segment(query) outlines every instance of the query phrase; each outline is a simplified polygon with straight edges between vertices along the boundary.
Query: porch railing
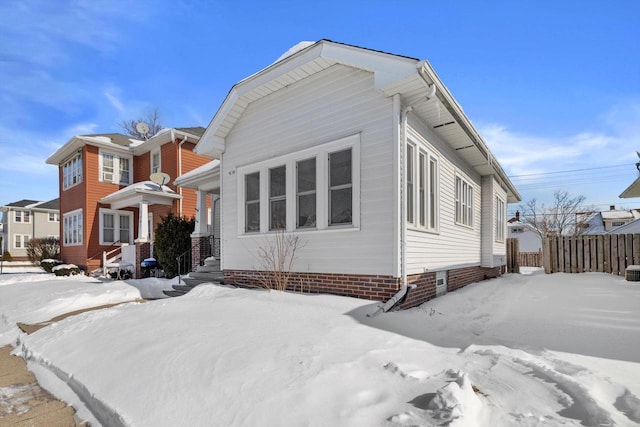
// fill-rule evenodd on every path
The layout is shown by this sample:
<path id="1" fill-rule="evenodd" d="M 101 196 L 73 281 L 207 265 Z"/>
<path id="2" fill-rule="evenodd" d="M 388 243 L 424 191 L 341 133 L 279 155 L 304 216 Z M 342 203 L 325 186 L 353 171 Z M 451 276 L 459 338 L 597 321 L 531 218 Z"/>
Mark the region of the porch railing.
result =
<path id="1" fill-rule="evenodd" d="M 177 269 L 177 274 L 179 283 L 181 283 L 181 275 L 190 271 L 191 271 L 191 248 L 176 257 Z"/>

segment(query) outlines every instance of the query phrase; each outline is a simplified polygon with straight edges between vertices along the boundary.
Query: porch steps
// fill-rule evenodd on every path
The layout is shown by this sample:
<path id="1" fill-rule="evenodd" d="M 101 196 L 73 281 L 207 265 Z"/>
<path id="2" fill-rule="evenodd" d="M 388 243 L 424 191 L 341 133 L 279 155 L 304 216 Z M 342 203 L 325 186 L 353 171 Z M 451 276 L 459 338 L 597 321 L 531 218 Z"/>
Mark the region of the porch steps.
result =
<path id="1" fill-rule="evenodd" d="M 212 283 L 223 284 L 224 275 L 220 270 L 220 261 L 213 258 L 206 258 L 204 265 L 198 267 L 196 271 L 190 272 L 188 276 L 182 279 L 185 284 L 172 285 L 173 290 L 167 290 L 163 291 L 164 294 L 171 297 L 177 297 L 185 294 L 198 285 L 204 283 Z"/>

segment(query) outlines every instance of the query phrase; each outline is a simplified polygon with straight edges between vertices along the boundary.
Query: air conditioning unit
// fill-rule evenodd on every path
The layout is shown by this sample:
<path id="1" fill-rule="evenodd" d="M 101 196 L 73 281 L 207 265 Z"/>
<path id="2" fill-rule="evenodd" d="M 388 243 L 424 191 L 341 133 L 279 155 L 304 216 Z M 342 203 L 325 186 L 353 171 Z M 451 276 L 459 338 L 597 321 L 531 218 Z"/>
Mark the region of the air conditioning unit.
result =
<path id="1" fill-rule="evenodd" d="M 632 281 L 636 282 L 640 281 L 640 265 L 631 265 L 626 268 L 625 272 L 626 280 L 628 281 Z"/>

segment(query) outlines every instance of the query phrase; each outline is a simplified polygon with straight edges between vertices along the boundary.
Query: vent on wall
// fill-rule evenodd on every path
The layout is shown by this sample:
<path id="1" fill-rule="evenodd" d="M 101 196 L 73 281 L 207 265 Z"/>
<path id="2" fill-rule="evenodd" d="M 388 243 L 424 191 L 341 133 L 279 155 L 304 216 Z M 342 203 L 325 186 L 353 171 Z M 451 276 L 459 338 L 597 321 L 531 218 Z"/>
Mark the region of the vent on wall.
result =
<path id="1" fill-rule="evenodd" d="M 629 281 L 633 281 L 635 282 L 640 281 L 640 265 L 631 265 L 627 267 L 625 271 L 626 275 L 626 280 Z"/>
<path id="2" fill-rule="evenodd" d="M 440 296 L 447 293 L 447 271 L 440 271 L 436 272 L 436 296 Z"/>

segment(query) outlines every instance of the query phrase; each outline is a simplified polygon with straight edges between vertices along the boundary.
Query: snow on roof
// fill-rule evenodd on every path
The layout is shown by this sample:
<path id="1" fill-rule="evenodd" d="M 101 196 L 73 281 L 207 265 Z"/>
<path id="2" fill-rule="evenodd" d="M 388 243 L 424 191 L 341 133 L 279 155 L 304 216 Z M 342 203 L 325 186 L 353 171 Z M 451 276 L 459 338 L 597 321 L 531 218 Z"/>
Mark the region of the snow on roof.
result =
<path id="1" fill-rule="evenodd" d="M 180 180 L 180 181 L 192 178 L 201 174 L 212 171 L 219 168 L 219 164 L 220 164 L 219 160 L 215 159 L 211 161 L 190 171 L 179 176 L 176 181 Z"/>
<path id="2" fill-rule="evenodd" d="M 277 59 L 274 63 L 282 60 L 316 43 L 317 42 L 311 41 L 301 41 L 289 49 Z"/>
<path id="3" fill-rule="evenodd" d="M 608 232 L 608 234 L 636 234 L 640 233 L 640 219 L 636 219 L 621 226 L 619 226 Z"/>
<path id="4" fill-rule="evenodd" d="M 630 211 L 626 210 L 608 210 L 610 211 L 605 211 L 601 212 L 603 220 L 622 219 L 627 219 L 634 218 L 634 216 Z"/>

